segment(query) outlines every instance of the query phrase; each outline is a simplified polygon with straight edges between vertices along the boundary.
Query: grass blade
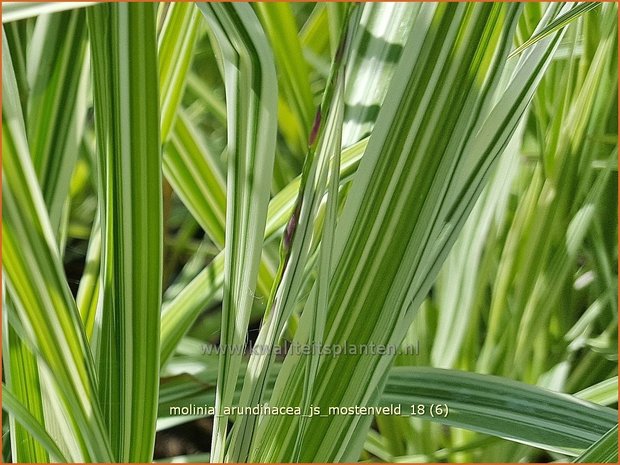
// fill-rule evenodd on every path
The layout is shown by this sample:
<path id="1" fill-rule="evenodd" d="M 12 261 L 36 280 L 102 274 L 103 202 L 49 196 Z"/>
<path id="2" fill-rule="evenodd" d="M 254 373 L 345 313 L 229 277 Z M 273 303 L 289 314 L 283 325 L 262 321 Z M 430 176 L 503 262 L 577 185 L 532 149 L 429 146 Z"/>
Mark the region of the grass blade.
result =
<path id="1" fill-rule="evenodd" d="M 29 348 L 8 322 L 7 313 L 15 310 L 9 310 L 10 300 L 3 291 L 3 369 L 3 374 L 6 385 L 10 391 L 14 393 L 15 402 L 19 402 L 28 413 L 30 423 L 36 423 L 40 426 L 45 424 L 43 405 L 40 395 L 41 390 L 37 359 Z M 10 436 L 12 457 L 12 462 L 28 462 L 33 463 L 50 461 L 47 452 L 22 425 L 14 415 L 10 415 L 11 432 Z"/>
<path id="2" fill-rule="evenodd" d="M 157 48 L 155 32 L 155 8 L 153 4 L 105 4 L 88 9 L 88 17 L 93 61 L 94 99 L 101 199 L 102 265 L 102 310 L 97 348 L 100 391 L 104 413 L 113 448 L 120 462 L 147 462 L 152 460 L 158 391 L 159 365 L 159 325 L 162 288 L 162 188 L 159 119 L 159 92 L 157 78 Z"/>
<path id="3" fill-rule="evenodd" d="M 617 402 L 618 396 L 618 379 L 616 375 L 615 377 L 609 379 L 596 384 L 580 391 L 574 394 L 577 397 L 601 405 L 612 405 Z"/>
<path id="4" fill-rule="evenodd" d="M 618 425 L 615 425 L 600 439 L 574 461 L 576 463 L 618 463 Z"/>
<path id="5" fill-rule="evenodd" d="M 565 394 L 561 394 L 499 377 L 451 370 L 417 367 L 396 367 L 391 370 L 389 380 L 380 404 L 400 403 L 404 409 L 414 404 L 426 405 L 437 404 L 446 404 L 449 412 L 445 417 L 437 416 L 431 418 L 428 411 L 423 415 L 425 419 L 518 441 L 523 443 L 574 456 L 580 450 L 588 447 L 599 439 L 616 421 L 617 414 L 615 410 L 595 405 Z"/>
<path id="6" fill-rule="evenodd" d="M 163 162 L 163 167 L 166 178 L 197 221 L 214 243 L 219 247 L 224 247 L 226 208 L 226 183 L 212 160 L 213 156 L 200 140 L 197 130 L 184 110 L 180 109 L 170 140 L 166 147 Z"/>
<path id="7" fill-rule="evenodd" d="M 575 6 L 562 15 L 560 15 L 551 22 L 538 30 L 527 40 L 509 54 L 509 58 L 519 54 L 539 41 L 563 28 L 580 16 L 593 9 L 599 6 L 599 4 L 595 2 L 585 2 Z"/>

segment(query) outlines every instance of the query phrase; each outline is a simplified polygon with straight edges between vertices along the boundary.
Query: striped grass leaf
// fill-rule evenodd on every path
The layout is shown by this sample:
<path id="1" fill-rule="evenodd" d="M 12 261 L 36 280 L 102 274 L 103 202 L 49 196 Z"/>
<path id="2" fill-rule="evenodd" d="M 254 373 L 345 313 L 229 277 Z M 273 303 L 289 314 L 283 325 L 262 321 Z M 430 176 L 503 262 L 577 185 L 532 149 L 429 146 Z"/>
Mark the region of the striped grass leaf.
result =
<path id="1" fill-rule="evenodd" d="M 160 136 L 163 145 L 167 140 L 170 126 L 174 121 L 180 99 L 182 95 L 200 22 L 200 18 L 196 9 L 187 4 L 173 4 L 167 11 L 158 39 L 158 60 L 160 80 L 160 109 L 161 117 Z M 101 246 L 99 223 L 97 218 L 91 230 L 90 239 L 83 278 L 81 279 L 76 300 L 86 325 L 87 333 L 90 339 L 93 332 L 99 289 L 99 273 Z M 183 66 L 177 66 L 180 61 Z"/>
<path id="2" fill-rule="evenodd" d="M 224 187 L 209 181 L 215 178 L 222 186 L 215 170 L 211 171 L 208 161 L 202 160 L 208 153 L 201 146 L 187 117 L 179 116 L 183 121 L 176 122 L 178 108 L 188 73 L 201 19 L 198 10 L 189 4 L 172 4 L 166 12 L 158 40 L 158 59 L 160 82 L 160 108 L 161 116 L 160 137 L 165 148 L 163 159 L 163 174 L 183 200 L 198 221 L 217 244 L 223 244 L 224 213 L 215 221 L 211 221 L 211 216 L 218 214 L 217 208 L 225 204 Z M 78 305 L 87 325 L 87 334 L 92 335 L 99 290 L 98 268 L 101 244 L 97 220 L 93 227 L 86 261 L 87 265 L 79 287 L 77 298 Z M 198 188 L 201 188 L 201 196 L 196 194 Z M 217 202 L 211 201 L 215 195 Z M 171 131 L 170 125 L 177 129 Z M 183 66 L 176 66 L 180 61 Z"/>
<path id="3" fill-rule="evenodd" d="M 510 45 L 518 13 L 518 7 L 470 5 L 425 5 L 425 10 L 417 17 L 395 76 L 401 77 L 392 82 L 352 187 L 338 228 L 330 305 L 325 344 L 359 343 L 398 344 L 417 310 L 496 160 L 514 131 L 560 38 L 557 34 L 537 44 L 521 62 L 508 86 L 499 99 L 494 94 Z M 325 359 L 315 383 L 325 388 L 313 398 L 313 405 L 372 405 L 382 386 L 382 378 L 392 357 L 370 356 L 363 359 L 359 356 Z M 301 460 L 338 461 L 357 458 L 361 446 L 360 440 L 370 423 L 357 417 L 315 418 L 311 419 Z M 262 447 L 253 451 L 250 460 L 267 461 L 286 460 L 289 456 L 296 428 L 297 418 L 265 417 L 254 441 Z M 301 365 L 298 354 L 288 354 L 270 402 L 279 405 L 295 405 L 301 396 Z M 413 167 L 430 175 L 418 180 L 407 175 Z M 308 335 L 301 323 L 295 341 L 303 345 Z M 431 136 L 433 126 L 451 138 Z M 411 238 L 409 242 L 391 241 L 392 236 Z M 345 386 L 334 379 L 344 377 L 350 381 Z"/>
<path id="4" fill-rule="evenodd" d="M 612 405 L 617 402 L 618 396 L 618 376 L 613 377 L 603 381 L 580 391 L 574 394 L 577 397 L 601 405 L 605 405 L 607 406 Z"/>
<path id="5" fill-rule="evenodd" d="M 3 29 L 7 39 L 8 48 L 12 56 L 13 68 L 19 93 L 24 119 L 27 118 L 28 97 L 29 91 L 27 64 L 27 51 L 32 29 L 32 23 L 35 19 L 30 20 L 14 22 L 3 24 Z"/>
<path id="6" fill-rule="evenodd" d="M 274 61 L 264 33 L 257 24 L 256 17 L 248 5 L 214 5 L 197 4 L 205 16 L 217 40 L 223 59 L 228 119 L 228 156 L 226 234 L 224 253 L 224 277 L 222 311 L 221 344 L 231 347 L 240 346 L 244 343 L 257 278 L 267 214 L 275 148 L 277 101 L 277 85 Z M 241 355 L 229 352 L 221 354 L 215 408 L 221 413 L 222 408 L 229 405 L 240 367 Z M 211 461 L 218 462 L 223 460 L 227 431 L 227 416 L 219 415 L 215 418 L 211 456 Z"/>
<path id="7" fill-rule="evenodd" d="M 80 8 L 96 4 L 96 2 L 73 2 L 69 3 L 57 2 L 4 2 L 2 10 L 2 22 L 5 23 L 47 14 Z"/>
<path id="8" fill-rule="evenodd" d="M 167 139 L 176 114 L 178 105 L 183 92 L 185 81 L 197 35 L 197 31 L 200 19 L 196 9 L 187 4 L 172 4 L 168 10 L 158 38 L 158 58 L 160 86 L 160 109 L 161 117 L 160 136 L 163 145 Z M 91 232 L 84 273 L 79 285 L 76 300 L 85 325 L 89 340 L 94 332 L 94 323 L 99 293 L 99 273 L 101 249 L 100 227 L 97 214 Z M 177 66 L 180 61 L 183 66 Z"/>
<path id="9" fill-rule="evenodd" d="M 616 423 L 607 433 L 574 461 L 576 463 L 618 463 L 618 426 Z"/>
<path id="10" fill-rule="evenodd" d="M 93 64 L 94 102 L 101 197 L 101 294 L 102 302 L 99 335 L 96 345 L 101 403 L 112 446 L 119 462 L 146 462 L 152 460 L 158 391 L 159 367 L 159 333 L 162 275 L 162 188 L 159 122 L 159 90 L 157 77 L 157 47 L 155 29 L 155 6 L 148 4 L 114 4 L 98 5 L 87 10 Z"/>
<path id="11" fill-rule="evenodd" d="M 346 107 L 343 131 L 343 145 L 347 147 L 365 137 L 371 132 L 380 107 L 383 101 L 414 19 L 420 9 L 420 4 L 404 2 L 400 3 L 365 3 L 359 25 L 351 46 L 351 60 L 347 67 L 345 103 Z"/>
<path id="12" fill-rule="evenodd" d="M 3 274 L 13 305 L 8 307 L 9 312 L 14 307 L 15 312 L 9 314 L 9 321 L 18 321 L 20 337 L 25 340 L 46 368 L 54 383 L 45 387 L 55 392 L 61 403 L 58 407 L 67 421 L 70 428 L 63 433 L 75 439 L 75 447 L 64 454 L 73 461 L 109 461 L 113 458 L 99 406 L 95 381 L 95 367 L 76 306 L 65 278 L 55 238 L 31 159 L 10 54 L 3 39 L 3 161 Z"/>
<path id="13" fill-rule="evenodd" d="M 162 28 L 158 38 L 158 53 L 161 125 L 160 132 L 162 143 L 166 143 L 170 131 L 174 124 L 176 112 L 184 92 L 187 75 L 189 70 L 201 20 L 198 10 L 190 3 L 170 3 L 166 12 Z"/>
<path id="14" fill-rule="evenodd" d="M 379 405 L 400 404 L 404 410 L 414 404 L 422 405 L 441 404 L 446 405 L 450 412 L 444 417 L 438 416 L 429 419 L 429 411 L 424 412 L 423 418 L 449 425 L 493 435 L 568 455 L 577 455 L 578 451 L 588 447 L 601 438 L 603 434 L 617 422 L 617 414 L 615 410 L 590 403 L 565 394 L 556 393 L 542 388 L 498 377 L 458 371 L 419 367 L 394 367 L 390 372 L 388 383 Z"/>

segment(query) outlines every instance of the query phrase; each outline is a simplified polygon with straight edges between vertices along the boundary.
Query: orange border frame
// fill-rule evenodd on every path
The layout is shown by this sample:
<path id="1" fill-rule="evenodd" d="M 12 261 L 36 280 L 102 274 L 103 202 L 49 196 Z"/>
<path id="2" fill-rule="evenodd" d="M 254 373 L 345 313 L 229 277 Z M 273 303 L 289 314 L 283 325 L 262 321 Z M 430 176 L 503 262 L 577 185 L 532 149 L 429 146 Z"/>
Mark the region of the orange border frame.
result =
<path id="1" fill-rule="evenodd" d="M 436 0 L 436 2 L 457 3 L 471 3 L 514 2 L 510 0 Z M 618 3 L 618 0 L 583 0 L 584 3 Z M 213 2 L 243 2 L 247 0 L 207 0 Z M 162 3 L 193 2 L 190 0 L 174 0 L 167 2 L 151 2 L 154 3 Z M 0 229 L 0 263 L 2 260 L 2 232 Z M 106 0 L 99 3 L 120 3 L 122 0 Z M 425 0 L 396 0 L 402 2 L 412 2 L 421 3 Z M 0 219 L 2 217 L 2 193 L 0 189 Z M 618 52 L 620 55 L 620 27 L 618 30 Z M 620 203 L 620 182 L 619 180 L 617 192 L 619 205 Z M 304 3 L 306 0 L 289 0 L 290 3 Z M 2 444 L 0 441 L 0 464 L 4 463 L 2 460 Z M 148 0 L 126 0 L 126 2 L 148 2 Z M 2 352 L 2 332 L 0 332 L 0 355 Z M 79 0 L 68 0 L 60 3 L 77 3 Z M 539 0 L 521 0 L 520 3 L 536 2 Z M 36 3 L 32 0 L 20 0 L 21 3 Z M 331 3 L 340 2 L 347 2 L 351 0 L 331 0 Z M 371 0 L 370 2 L 386 2 L 395 0 Z M 618 223 L 618 235 L 617 239 L 620 238 L 620 217 Z M 265 3 L 271 3 L 278 2 L 278 0 L 264 0 Z M 502 462 L 496 462 L 495 465 L 507 465 L 510 463 Z M 330 1 L 322 0 L 317 1 L 321 3 L 330 3 Z M 0 1 L 0 15 L 2 12 L 2 7 L 3 1 Z M 618 108 L 620 108 L 620 94 L 618 94 Z M 0 405 L 2 401 L 2 389 L 0 389 Z M 0 163 L 2 159 L 2 150 L 0 147 Z M 465 465 L 475 465 L 478 463 L 470 462 Z M 618 19 L 620 24 L 620 8 L 618 11 Z M 618 288 L 618 300 L 620 300 L 620 288 Z M 0 363 L 0 378 L 2 374 L 2 366 Z M 0 420 L 2 417 L 4 411 L 0 410 Z M 617 67 L 620 75 L 620 60 Z M 620 127 L 620 112 L 618 118 L 618 124 Z M 0 92 L 0 106 L 2 102 L 2 96 Z M 557 2 L 560 0 L 550 0 L 550 2 Z M 0 188 L 2 187 L 2 181 L 0 178 Z M 2 311 L 2 306 L 0 301 L 0 311 Z M 0 71 L 3 65 L 0 62 Z M 251 4 L 256 2 L 251 0 Z M 0 297 L 2 292 L 0 288 Z M 0 328 L 2 323 L 0 320 Z M 618 347 L 620 350 L 620 342 Z M 0 121 L 0 128 L 2 124 Z M 0 274 L 0 281 L 2 276 Z"/>

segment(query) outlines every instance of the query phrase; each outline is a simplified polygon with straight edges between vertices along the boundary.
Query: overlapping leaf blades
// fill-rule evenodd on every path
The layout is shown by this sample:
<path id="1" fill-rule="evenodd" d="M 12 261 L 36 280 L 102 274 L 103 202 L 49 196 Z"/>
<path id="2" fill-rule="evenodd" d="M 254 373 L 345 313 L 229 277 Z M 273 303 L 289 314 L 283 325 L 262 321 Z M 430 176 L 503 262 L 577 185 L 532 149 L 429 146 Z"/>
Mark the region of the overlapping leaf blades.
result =
<path id="1" fill-rule="evenodd" d="M 3 57 L 3 275 L 16 313 L 8 315 L 21 333 L 21 337 L 27 340 L 52 377 L 57 395 L 62 403 L 61 408 L 73 429 L 73 439 L 78 446 L 65 453 L 74 461 L 108 461 L 113 459 L 97 397 L 95 367 L 77 311 L 61 266 L 56 242 L 31 160 L 9 51 L 5 48 Z"/>
<path id="2" fill-rule="evenodd" d="M 333 290 L 324 344 L 398 344 L 419 304 L 478 193 L 488 170 L 514 130 L 519 117 L 534 89 L 558 39 L 545 43 L 525 60 L 518 75 L 488 118 L 484 109 L 490 105 L 507 55 L 518 10 L 498 6 L 425 6 L 418 16 L 398 69 L 393 80 L 347 200 L 336 236 L 335 266 L 331 273 Z M 382 388 L 382 377 L 390 362 L 390 357 L 372 356 L 324 358 L 316 382 L 323 387 L 314 397 L 313 404 L 326 408 L 331 405 L 371 405 Z M 368 420 L 352 417 L 311 418 L 301 460 L 348 460 L 357 456 L 360 446 L 352 439 L 368 426 Z M 252 460 L 286 460 L 297 418 L 266 417 L 256 439 L 262 447 L 253 451 Z M 300 356 L 290 353 L 276 382 L 271 402 L 277 404 L 297 404 L 301 390 Z M 306 335 L 302 324 L 296 342 L 304 343 Z M 433 127 L 450 137 L 431 136 Z M 335 376 L 348 378 L 348 384 L 337 384 Z M 321 440 L 324 433 L 333 439 L 328 446 Z M 416 172 L 426 173 L 424 177 L 417 178 Z"/>
<path id="3" fill-rule="evenodd" d="M 230 405 L 241 362 L 241 353 L 232 351 L 244 344 L 257 279 L 267 213 L 275 150 L 277 99 L 277 84 L 273 59 L 264 34 L 256 24 L 256 17 L 248 5 L 224 5 L 198 4 L 213 30 L 223 56 L 228 116 L 228 156 L 226 238 L 224 253 L 224 272 L 221 338 L 221 345 L 231 350 L 222 353 L 220 358 L 216 405 L 218 412 Z M 213 439 L 212 461 L 223 461 L 227 429 L 227 416 L 219 413 L 215 419 Z"/>

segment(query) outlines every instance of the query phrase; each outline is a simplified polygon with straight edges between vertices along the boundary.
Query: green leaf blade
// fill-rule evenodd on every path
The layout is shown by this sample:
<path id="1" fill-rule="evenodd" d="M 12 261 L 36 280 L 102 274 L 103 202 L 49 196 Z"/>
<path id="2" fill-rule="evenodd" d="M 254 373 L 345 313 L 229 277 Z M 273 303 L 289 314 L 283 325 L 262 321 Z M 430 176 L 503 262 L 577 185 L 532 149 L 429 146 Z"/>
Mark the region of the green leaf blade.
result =
<path id="1" fill-rule="evenodd" d="M 157 76 L 157 46 L 155 32 L 155 9 L 153 4 L 101 5 L 88 10 L 94 68 L 95 111 L 101 190 L 104 194 L 101 207 L 102 255 L 102 308 L 100 336 L 96 342 L 98 358 L 99 386 L 107 424 L 118 461 L 145 462 L 152 460 L 157 405 L 159 370 L 159 335 L 162 282 L 162 186 L 159 122 L 159 90 Z"/>

